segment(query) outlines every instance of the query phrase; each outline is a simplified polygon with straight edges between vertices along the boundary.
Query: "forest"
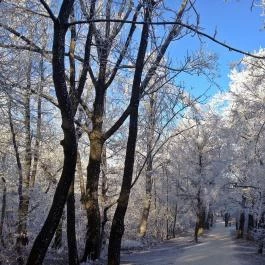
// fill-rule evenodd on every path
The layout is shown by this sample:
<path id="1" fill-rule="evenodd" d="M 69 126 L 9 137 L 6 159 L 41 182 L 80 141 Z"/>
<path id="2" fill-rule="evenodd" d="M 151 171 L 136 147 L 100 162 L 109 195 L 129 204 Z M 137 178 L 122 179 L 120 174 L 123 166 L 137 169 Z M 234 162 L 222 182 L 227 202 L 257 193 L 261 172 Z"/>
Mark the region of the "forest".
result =
<path id="1" fill-rule="evenodd" d="M 145 249 L 162 242 L 176 240 L 187 233 L 191 233 L 194 244 L 200 243 L 200 238 L 220 219 L 229 217 L 229 225 L 234 225 L 236 238 L 247 241 L 261 256 L 265 245 L 265 50 L 257 41 L 256 50 L 249 51 L 220 38 L 218 32 L 207 32 L 202 26 L 197 0 L 0 0 L 0 9 L 0 141 L 0 265 L 79 264 L 97 264 L 120 265 L 123 249 Z M 206 47 L 208 42 L 223 50 L 223 57 L 230 52 L 241 57 L 228 71 L 229 85 L 225 87 L 218 83 L 220 54 Z M 255 7 L 262 16 L 265 1 L 248 1 L 249 13 Z M 217 89 L 209 97 L 208 88 L 213 86 Z M 154 264 L 168 265 L 174 263 L 160 262 Z M 189 81 L 194 83 L 191 90 Z"/>

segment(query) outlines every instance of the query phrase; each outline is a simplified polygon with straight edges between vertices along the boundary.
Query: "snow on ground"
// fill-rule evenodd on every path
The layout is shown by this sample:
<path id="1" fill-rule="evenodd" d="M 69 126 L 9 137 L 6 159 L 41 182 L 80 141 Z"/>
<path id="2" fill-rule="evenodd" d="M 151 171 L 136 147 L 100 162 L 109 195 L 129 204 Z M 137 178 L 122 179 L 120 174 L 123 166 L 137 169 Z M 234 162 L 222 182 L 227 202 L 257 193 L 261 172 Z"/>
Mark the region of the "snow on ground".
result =
<path id="1" fill-rule="evenodd" d="M 122 255 L 121 260 L 123 265 L 265 265 L 265 257 L 255 254 L 256 250 L 255 246 L 254 246 L 248 242 L 235 240 L 231 236 L 231 230 L 235 228 L 225 228 L 224 223 L 222 222 L 217 222 L 214 228 L 205 236 L 200 239 L 200 244 L 194 244 L 191 240 L 191 238 L 180 238 L 169 241 L 149 250 L 131 253 Z"/>

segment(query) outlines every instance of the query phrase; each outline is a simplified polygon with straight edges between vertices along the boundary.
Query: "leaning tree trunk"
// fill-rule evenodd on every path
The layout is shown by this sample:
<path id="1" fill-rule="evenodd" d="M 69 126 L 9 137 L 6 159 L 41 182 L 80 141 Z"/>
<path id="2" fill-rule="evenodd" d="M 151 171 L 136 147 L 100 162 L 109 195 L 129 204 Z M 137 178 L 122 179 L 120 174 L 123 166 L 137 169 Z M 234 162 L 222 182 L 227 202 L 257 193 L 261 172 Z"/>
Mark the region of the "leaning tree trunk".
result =
<path id="1" fill-rule="evenodd" d="M 148 42 L 149 24 L 151 9 L 152 8 L 149 4 L 149 6 L 145 8 L 144 22 L 148 22 L 143 25 L 140 44 L 137 57 L 134 78 L 132 88 L 131 100 L 130 101 L 132 107 L 130 115 L 128 140 L 127 143 L 126 152 L 124 172 L 123 177 L 121 189 L 117 205 L 113 219 L 111 229 L 109 241 L 108 256 L 108 265 L 120 265 L 120 256 L 121 242 L 124 231 L 124 221 L 125 215 L 128 205 L 132 179 L 134 163 L 135 153 L 135 149 L 137 137 L 138 125 L 138 112 L 140 96 L 141 92 L 141 88 L 140 88 L 146 50 Z"/>
<path id="2" fill-rule="evenodd" d="M 58 225 L 56 229 L 53 242 L 51 247 L 54 249 L 60 249 L 62 246 L 62 230 L 63 226 L 64 214 L 62 214 L 62 216 Z"/>
<path id="3" fill-rule="evenodd" d="M 42 264 L 44 258 L 49 245 L 52 239 L 58 225 L 63 212 L 64 205 L 67 199 L 69 189 L 74 177 L 76 165 L 77 150 L 77 146 L 74 123 L 73 117 L 63 117 L 63 121 L 64 139 L 62 143 L 64 151 L 64 157 L 63 170 L 55 192 L 51 208 L 43 226 L 34 243 L 29 256 L 27 263 L 29 265 Z"/>
<path id="4" fill-rule="evenodd" d="M 66 202 L 70 186 L 74 179 L 77 155 L 77 147 L 76 134 L 74 120 L 74 111 L 67 89 L 65 73 L 64 57 L 65 55 L 65 36 L 68 28 L 65 25 L 68 21 L 74 2 L 74 0 L 64 0 L 62 3 L 58 18 L 54 20 L 54 26 L 53 47 L 52 51 L 53 57 L 52 59 L 53 75 L 54 84 L 62 119 L 62 127 L 64 135 L 64 138 L 61 143 L 64 151 L 64 158 L 62 174 L 57 186 L 51 207 L 45 222 L 34 243 L 27 261 L 28 265 L 42 264 L 49 245 L 51 241 L 62 216 L 64 206 Z"/>
<path id="5" fill-rule="evenodd" d="M 131 111 L 129 133 L 126 153 L 124 173 L 121 190 L 116 210 L 113 218 L 110 235 L 109 241 L 108 256 L 108 265 L 120 265 L 120 255 L 121 241 L 124 231 L 124 219 L 128 204 L 131 186 L 133 170 L 134 160 L 134 156 L 137 133 L 138 105 L 137 108 Z"/>
<path id="6" fill-rule="evenodd" d="M 2 177 L 2 182 L 3 182 L 2 186 L 3 188 L 2 205 L 1 213 L 0 228 L 0 239 L 3 246 L 5 245 L 4 243 L 3 230 L 4 222 L 6 211 L 6 196 L 7 192 L 6 185 L 6 181 L 4 177 Z"/>

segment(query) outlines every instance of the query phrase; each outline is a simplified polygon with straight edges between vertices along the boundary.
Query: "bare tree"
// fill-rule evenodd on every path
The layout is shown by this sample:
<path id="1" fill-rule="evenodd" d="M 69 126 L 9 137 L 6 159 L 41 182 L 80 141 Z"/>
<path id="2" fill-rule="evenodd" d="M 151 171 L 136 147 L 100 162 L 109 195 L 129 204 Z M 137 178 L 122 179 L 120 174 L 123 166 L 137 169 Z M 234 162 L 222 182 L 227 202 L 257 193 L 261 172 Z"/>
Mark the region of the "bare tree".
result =
<path id="1" fill-rule="evenodd" d="M 141 220 L 139 226 L 139 233 L 140 237 L 144 237 L 146 233 L 147 229 L 147 222 L 149 214 L 151 204 L 152 196 L 152 178 L 153 164 L 152 151 L 154 142 L 155 126 L 155 95 L 153 92 L 149 97 L 149 109 L 148 113 L 149 115 L 148 119 L 147 138 L 147 148 L 146 153 L 147 151 L 146 164 L 146 174 L 145 178 L 146 180 L 144 206 L 142 215 Z"/>
<path id="2" fill-rule="evenodd" d="M 62 127 L 64 134 L 64 138 L 61 142 L 64 150 L 64 161 L 62 173 L 56 189 L 51 208 L 43 226 L 34 243 L 28 258 L 27 264 L 41 264 L 45 256 L 48 247 L 59 223 L 71 184 L 73 181 L 76 167 L 77 149 L 76 134 L 74 120 L 74 116 L 75 112 L 74 107 L 67 89 L 64 60 L 65 48 L 65 36 L 68 28 L 64 25 L 67 23 L 73 7 L 74 0 L 64 0 L 61 5 L 61 6 L 58 18 L 55 17 L 45 2 L 43 0 L 42 2 L 44 6 L 48 11 L 54 23 L 53 49 L 52 52 L 53 56 L 52 60 L 53 74 L 53 78 L 54 84 L 62 119 Z"/>
<path id="3" fill-rule="evenodd" d="M 127 145 L 126 150 L 126 154 L 123 179 L 120 194 L 118 201 L 117 207 L 113 218 L 112 223 L 109 242 L 108 257 L 108 265 L 116 265 L 120 264 L 120 255 L 121 241 L 124 231 L 124 219 L 128 204 L 133 172 L 136 142 L 137 138 L 138 120 L 138 109 L 140 100 L 141 90 L 141 82 L 144 65 L 144 60 L 146 53 L 148 42 L 149 24 L 154 6 L 154 2 L 153 4 L 146 0 L 144 8 L 144 21 L 148 23 L 143 25 L 141 37 L 138 52 L 134 77 L 132 88 L 131 99 L 130 103 L 132 107 L 130 114 L 129 131 Z"/>

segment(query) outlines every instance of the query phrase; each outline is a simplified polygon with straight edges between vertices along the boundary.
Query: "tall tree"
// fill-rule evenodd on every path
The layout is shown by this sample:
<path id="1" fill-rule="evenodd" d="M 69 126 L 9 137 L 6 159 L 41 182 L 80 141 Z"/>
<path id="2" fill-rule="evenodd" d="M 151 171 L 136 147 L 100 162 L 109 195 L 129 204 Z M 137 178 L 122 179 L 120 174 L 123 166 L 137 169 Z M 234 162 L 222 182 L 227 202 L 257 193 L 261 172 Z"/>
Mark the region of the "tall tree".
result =
<path id="1" fill-rule="evenodd" d="M 139 233 L 140 237 L 144 237 L 146 233 L 147 227 L 147 222 L 149 214 L 151 204 L 152 194 L 152 179 L 153 163 L 152 150 L 154 142 L 155 126 L 155 120 L 156 112 L 155 108 L 156 108 L 155 104 L 156 102 L 154 93 L 152 93 L 149 98 L 148 106 L 149 108 L 148 126 L 147 131 L 147 148 L 146 153 L 147 151 L 146 164 L 146 178 L 145 176 L 146 181 L 145 188 L 146 190 L 145 195 L 143 212 L 139 226 Z"/>
<path id="2" fill-rule="evenodd" d="M 152 12 L 154 7 L 152 3 L 148 1 L 145 1 L 144 6 L 144 20 L 145 24 L 143 25 L 136 63 L 136 65 L 133 83 L 130 103 L 132 107 L 130 114 L 129 131 L 127 144 L 126 151 L 126 155 L 124 167 L 124 172 L 121 190 L 117 206 L 113 219 L 111 229 L 109 242 L 108 257 L 108 265 L 116 265 L 120 264 L 120 255 L 121 241 L 124 231 L 124 219 L 128 204 L 132 179 L 134 163 L 135 149 L 137 137 L 138 121 L 138 109 L 140 100 L 141 90 L 141 82 L 144 65 L 144 60 L 146 53 L 148 43 L 149 25 L 151 18 Z"/>
<path id="3" fill-rule="evenodd" d="M 30 93 L 31 86 L 31 82 L 32 60 L 30 56 L 29 58 L 28 67 L 26 75 L 26 89 L 24 95 L 24 117 L 23 122 L 24 120 L 25 136 L 25 153 L 23 161 L 23 167 L 22 165 L 23 170 L 22 177 L 22 185 L 20 189 L 19 200 L 19 211 L 18 209 L 19 216 L 18 235 L 17 244 L 17 248 L 21 248 L 21 245 L 26 245 L 28 242 L 27 231 L 27 227 L 29 204 L 29 193 L 31 173 L 32 150 L 31 147 L 31 134 L 30 99 L 31 91 Z"/>
<path id="4" fill-rule="evenodd" d="M 56 189 L 51 208 L 43 226 L 40 232 L 36 238 L 27 261 L 27 264 L 41 264 L 45 256 L 48 247 L 59 223 L 72 181 L 73 181 L 76 167 L 77 147 L 75 126 L 74 121 L 74 107 L 72 103 L 67 88 L 64 60 L 65 50 L 65 37 L 67 30 L 67 23 L 74 4 L 74 0 L 64 0 L 61 5 L 58 18 L 55 17 L 45 1 L 42 1 L 42 3 L 49 13 L 54 23 L 53 50 L 52 48 L 53 59 L 52 57 L 53 78 L 56 95 L 61 113 L 62 123 L 62 127 L 64 134 L 64 138 L 61 142 L 64 150 L 64 160 L 62 174 Z"/>

